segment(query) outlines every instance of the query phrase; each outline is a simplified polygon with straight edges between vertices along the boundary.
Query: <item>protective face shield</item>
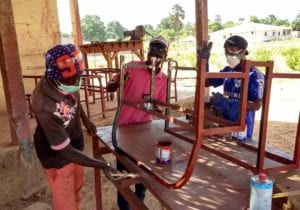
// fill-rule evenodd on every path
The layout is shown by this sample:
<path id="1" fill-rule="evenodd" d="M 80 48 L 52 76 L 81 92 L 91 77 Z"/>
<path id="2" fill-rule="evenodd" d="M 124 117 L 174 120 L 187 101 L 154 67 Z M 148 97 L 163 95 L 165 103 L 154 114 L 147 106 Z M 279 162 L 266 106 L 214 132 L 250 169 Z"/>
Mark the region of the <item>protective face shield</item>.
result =
<path id="1" fill-rule="evenodd" d="M 57 45 L 49 50 L 47 52 L 45 56 L 46 68 L 46 70 L 45 75 L 47 79 L 54 81 L 60 81 L 68 78 L 75 77 L 79 77 L 82 73 L 84 70 L 84 66 L 81 52 L 77 50 L 73 44 L 70 44 L 66 45 Z"/>

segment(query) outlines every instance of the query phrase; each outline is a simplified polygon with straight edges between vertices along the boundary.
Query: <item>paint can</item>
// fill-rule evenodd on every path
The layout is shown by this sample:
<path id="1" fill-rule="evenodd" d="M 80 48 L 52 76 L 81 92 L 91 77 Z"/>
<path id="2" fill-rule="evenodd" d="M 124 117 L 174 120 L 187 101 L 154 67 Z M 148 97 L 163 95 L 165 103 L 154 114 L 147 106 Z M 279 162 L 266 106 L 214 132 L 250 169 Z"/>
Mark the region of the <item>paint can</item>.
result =
<path id="1" fill-rule="evenodd" d="M 259 173 L 261 174 L 251 176 L 250 181 L 250 210 L 271 210 L 272 203 L 273 185 L 273 179 L 269 177 L 264 173 Z"/>
<path id="2" fill-rule="evenodd" d="M 170 141 L 159 141 L 157 142 L 156 143 L 156 162 L 162 164 L 169 163 L 171 162 L 172 150 L 172 142 Z"/>

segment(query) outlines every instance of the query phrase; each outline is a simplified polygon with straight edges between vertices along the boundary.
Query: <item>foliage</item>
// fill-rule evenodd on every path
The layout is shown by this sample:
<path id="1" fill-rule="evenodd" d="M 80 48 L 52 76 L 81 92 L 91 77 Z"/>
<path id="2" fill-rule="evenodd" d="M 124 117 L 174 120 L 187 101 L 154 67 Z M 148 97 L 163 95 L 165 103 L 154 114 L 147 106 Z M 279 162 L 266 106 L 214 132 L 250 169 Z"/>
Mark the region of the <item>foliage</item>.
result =
<path id="1" fill-rule="evenodd" d="M 176 30 L 177 38 L 179 38 L 179 32 L 183 27 L 183 21 L 185 17 L 185 12 L 182 7 L 178 4 L 175 4 L 172 8 L 172 10 L 170 14 L 170 19 L 172 28 L 173 28 L 175 32 Z"/>
<path id="2" fill-rule="evenodd" d="M 185 43 L 183 44 L 179 42 L 174 42 L 172 43 L 171 43 L 168 55 L 168 57 L 178 61 L 178 65 L 183 66 L 195 66 L 196 64 L 195 44 L 196 43 Z"/>
<path id="3" fill-rule="evenodd" d="M 106 37 L 105 26 L 103 22 L 101 21 L 99 16 L 93 15 L 85 15 L 81 20 L 81 25 L 83 37 L 85 40 L 94 41 L 104 41 Z"/>
<path id="4" fill-rule="evenodd" d="M 274 60 L 276 54 L 277 55 L 281 55 L 285 57 L 286 63 L 288 67 L 294 70 L 300 71 L 300 58 L 299 60 L 300 54 L 300 48 L 295 47 L 295 45 L 298 45 L 298 41 L 288 40 L 290 41 L 285 41 L 284 43 L 281 41 L 277 41 L 266 44 L 264 44 L 264 47 L 260 47 L 258 48 L 250 54 L 250 59 L 253 60 L 263 61 Z"/>
<path id="5" fill-rule="evenodd" d="M 250 16 L 250 22 L 256 23 L 260 23 L 260 19 L 256 16 Z"/>
<path id="6" fill-rule="evenodd" d="M 289 49 L 288 49 L 284 52 L 282 53 L 284 54 L 286 58 L 286 62 L 289 67 L 294 70 L 300 71 L 300 48 L 291 48 Z"/>
<path id="7" fill-rule="evenodd" d="M 223 29 L 223 27 L 221 21 L 221 17 L 220 15 L 216 15 L 213 22 L 209 21 L 208 26 L 208 28 L 209 32 L 213 32 Z"/>
<path id="8" fill-rule="evenodd" d="M 145 33 L 146 38 L 148 36 L 151 36 L 149 38 L 154 36 L 154 29 L 152 25 L 151 24 L 148 24 L 144 25 L 144 26 L 146 34 Z"/>
<path id="9" fill-rule="evenodd" d="M 177 61 L 180 66 L 195 67 L 196 65 L 196 57 L 195 53 L 189 52 L 190 53 L 185 53 L 183 54 L 178 51 L 176 51 L 176 53 L 172 55 L 168 56 L 171 57 L 175 60 Z"/>
<path id="10" fill-rule="evenodd" d="M 290 24 L 288 20 L 286 19 L 280 19 L 276 17 L 277 16 L 271 14 L 270 16 L 269 14 L 269 16 L 265 18 L 261 18 L 261 19 L 256 16 L 252 16 L 250 17 L 250 21 L 255 23 L 259 23 L 271 25 L 284 26 L 289 26 Z"/>
<path id="11" fill-rule="evenodd" d="M 165 37 L 168 41 L 173 42 L 171 41 L 175 41 L 176 33 L 174 30 L 175 29 L 164 29 L 166 30 L 158 31 L 157 30 L 157 35 L 161 35 Z"/>
<path id="12" fill-rule="evenodd" d="M 223 27 L 221 23 L 219 22 L 211 22 L 213 23 L 209 23 L 208 28 L 209 28 L 209 32 L 213 32 L 223 29 Z"/>
<path id="13" fill-rule="evenodd" d="M 243 23 L 245 20 L 245 18 L 240 18 L 238 19 L 240 23 Z"/>
<path id="14" fill-rule="evenodd" d="M 224 66 L 225 65 L 221 63 L 220 60 L 221 60 L 219 55 L 215 53 L 212 53 L 210 56 L 209 63 L 214 65 L 217 69 L 222 69 Z"/>
<path id="15" fill-rule="evenodd" d="M 170 16 L 161 20 L 161 21 L 158 25 L 156 30 L 155 31 L 155 35 L 160 35 L 164 36 L 167 40 L 172 41 L 174 41 L 176 36 L 176 32 L 172 27 L 172 22 Z"/>
<path id="16" fill-rule="evenodd" d="M 234 23 L 233 21 L 226 21 L 228 22 L 224 23 L 223 28 L 228 28 L 238 25 L 238 23 Z"/>
<path id="17" fill-rule="evenodd" d="M 176 51 L 174 52 L 169 51 L 169 55 L 173 58 L 179 61 L 180 65 L 192 66 L 196 66 L 196 56 L 194 50 L 190 50 L 196 46 L 194 42 L 189 48 L 187 43 L 181 44 L 178 42 L 179 38 L 184 39 L 189 36 L 195 36 L 196 31 L 194 23 L 190 23 L 184 24 L 183 21 L 185 17 L 185 12 L 179 4 L 175 4 L 171 9 L 170 14 L 162 19 L 156 28 L 149 24 L 148 25 L 144 25 L 146 33 L 144 40 L 147 41 L 153 36 L 162 35 L 169 41 L 172 43 L 171 47 L 176 46 Z M 123 39 L 123 31 L 126 30 L 119 21 L 112 21 L 108 23 L 106 27 L 97 15 L 87 15 L 81 20 L 82 26 L 83 37 L 85 40 L 96 41 L 103 41 L 107 38 L 112 39 Z M 278 42 L 274 42 L 276 46 L 272 46 L 272 42 L 264 43 L 264 47 L 261 47 L 254 51 L 250 55 L 250 59 L 264 61 L 273 59 L 273 55 L 281 55 L 285 56 L 288 66 L 293 69 L 298 70 L 300 69 L 300 51 L 300 47 L 296 48 L 292 43 L 293 48 L 284 47 L 290 44 L 284 46 Z M 256 16 L 251 16 L 249 21 L 256 23 L 261 23 L 282 26 L 291 26 L 293 30 L 297 30 L 300 31 L 300 11 L 294 21 L 290 24 L 288 20 L 284 19 L 280 19 L 274 15 L 269 15 L 264 18 L 259 18 Z M 222 19 L 220 15 L 216 15 L 213 21 L 209 21 L 208 26 L 210 32 L 212 32 L 237 25 L 245 20 L 241 17 L 238 22 L 229 21 L 223 24 L 222 23 Z M 221 58 L 219 54 L 213 54 L 212 52 L 210 59 L 210 63 L 219 67 Z M 63 36 L 67 36 L 67 34 L 63 34 Z"/>
<path id="18" fill-rule="evenodd" d="M 300 31 L 300 17 L 298 18 L 291 23 L 292 27 L 292 29 L 296 31 Z"/>
<path id="19" fill-rule="evenodd" d="M 107 24 L 106 31 L 106 37 L 107 39 L 122 40 L 124 37 L 123 31 L 127 30 L 117 21 L 112 21 Z"/>
<path id="20" fill-rule="evenodd" d="M 300 71 L 300 47 L 295 47 L 300 44 L 300 40 L 295 39 L 297 40 L 277 41 L 271 42 L 255 45 L 255 47 L 249 50 L 251 51 L 248 58 L 251 60 L 262 61 L 266 61 L 273 60 L 278 57 L 275 55 L 280 55 L 284 57 L 289 68 L 294 69 L 292 70 Z M 184 44 L 178 43 L 172 43 L 171 48 L 168 53 L 169 57 L 174 59 L 178 61 L 179 65 L 184 66 L 196 66 L 196 55 L 194 51 L 195 47 L 195 43 Z M 226 61 L 222 53 L 216 52 L 212 52 L 210 58 L 211 70 L 218 70 L 223 68 Z"/>
<path id="21" fill-rule="evenodd" d="M 272 54 L 273 54 L 272 50 L 271 50 L 267 48 L 263 47 L 259 49 L 258 49 L 254 52 L 252 53 L 251 57 L 253 60 L 262 61 L 267 61 L 272 60 Z"/>
<path id="22" fill-rule="evenodd" d="M 183 39 L 188 36 L 195 36 L 195 23 L 188 23 L 184 24 L 183 21 L 185 17 L 185 12 L 180 4 L 175 4 L 171 9 L 167 17 L 162 18 L 160 22 L 155 29 L 151 24 L 144 25 L 146 32 L 144 39 L 147 40 L 154 36 L 161 35 L 165 35 L 168 40 L 172 41 L 177 40 L 178 43 L 179 37 Z M 106 39 L 123 39 L 123 31 L 125 30 L 119 21 L 112 21 L 105 26 L 98 16 L 94 15 L 87 15 L 81 20 L 83 37 L 85 40 L 94 41 L 103 41 Z M 291 26 L 293 30 L 297 30 L 300 31 L 300 11 L 295 20 L 290 24 L 288 20 L 279 18 L 271 14 L 264 18 L 259 18 L 256 16 L 251 16 L 249 21 L 256 23 L 261 23 L 282 26 Z M 209 20 L 208 24 L 208 28 L 209 32 L 213 32 L 234 26 L 239 24 L 245 21 L 244 18 L 239 18 L 239 22 L 227 21 L 223 25 L 221 15 L 216 14 L 213 21 Z"/>
<path id="23" fill-rule="evenodd" d="M 166 17 L 164 18 L 160 21 L 160 22 L 157 27 L 157 30 L 163 30 L 172 28 L 172 22 L 170 17 Z"/>
<path id="24" fill-rule="evenodd" d="M 286 19 L 282 20 L 277 20 L 275 23 L 275 25 L 279 26 L 283 26 L 288 27 L 290 24 L 288 20 Z"/>
<path id="25" fill-rule="evenodd" d="M 185 24 L 182 30 L 182 34 L 186 36 L 196 36 L 196 32 L 195 25 L 192 24 L 192 23 L 189 23 Z"/>

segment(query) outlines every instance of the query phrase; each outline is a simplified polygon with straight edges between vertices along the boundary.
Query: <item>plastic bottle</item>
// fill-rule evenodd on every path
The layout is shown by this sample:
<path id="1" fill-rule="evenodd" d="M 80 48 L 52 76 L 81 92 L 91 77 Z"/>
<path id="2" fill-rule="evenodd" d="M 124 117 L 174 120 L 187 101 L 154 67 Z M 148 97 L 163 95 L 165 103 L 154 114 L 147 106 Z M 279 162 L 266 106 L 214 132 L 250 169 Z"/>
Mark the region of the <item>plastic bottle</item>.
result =
<path id="1" fill-rule="evenodd" d="M 251 190 L 250 197 L 250 210 L 271 210 L 272 203 L 273 185 L 273 179 L 269 177 L 265 174 L 263 173 L 259 173 L 261 174 L 251 176 L 250 181 L 250 192 Z"/>

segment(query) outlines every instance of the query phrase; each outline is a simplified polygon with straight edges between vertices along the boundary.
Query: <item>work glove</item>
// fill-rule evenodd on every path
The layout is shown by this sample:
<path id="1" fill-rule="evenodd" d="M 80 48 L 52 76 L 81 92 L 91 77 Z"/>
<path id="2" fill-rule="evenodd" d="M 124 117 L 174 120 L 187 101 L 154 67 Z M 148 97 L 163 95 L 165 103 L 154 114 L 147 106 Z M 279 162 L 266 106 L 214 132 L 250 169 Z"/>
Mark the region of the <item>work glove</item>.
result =
<path id="1" fill-rule="evenodd" d="M 212 93 L 213 95 L 210 99 L 211 104 L 219 111 L 224 114 L 223 115 L 224 119 L 230 120 L 232 121 L 236 121 L 238 120 L 239 108 L 240 107 L 238 99 L 230 99 L 224 96 L 223 94 L 219 93 Z"/>
<path id="2" fill-rule="evenodd" d="M 203 46 L 197 49 L 197 53 L 200 58 L 206 59 L 206 72 L 209 72 L 209 64 L 210 52 L 212 48 L 213 43 L 211 42 L 203 41 L 202 45 Z"/>
<path id="3" fill-rule="evenodd" d="M 110 174 L 118 173 L 117 169 L 113 168 L 111 164 L 108 162 L 107 163 L 106 167 L 103 168 L 104 175 L 110 180 L 114 180 L 114 177 Z"/>

